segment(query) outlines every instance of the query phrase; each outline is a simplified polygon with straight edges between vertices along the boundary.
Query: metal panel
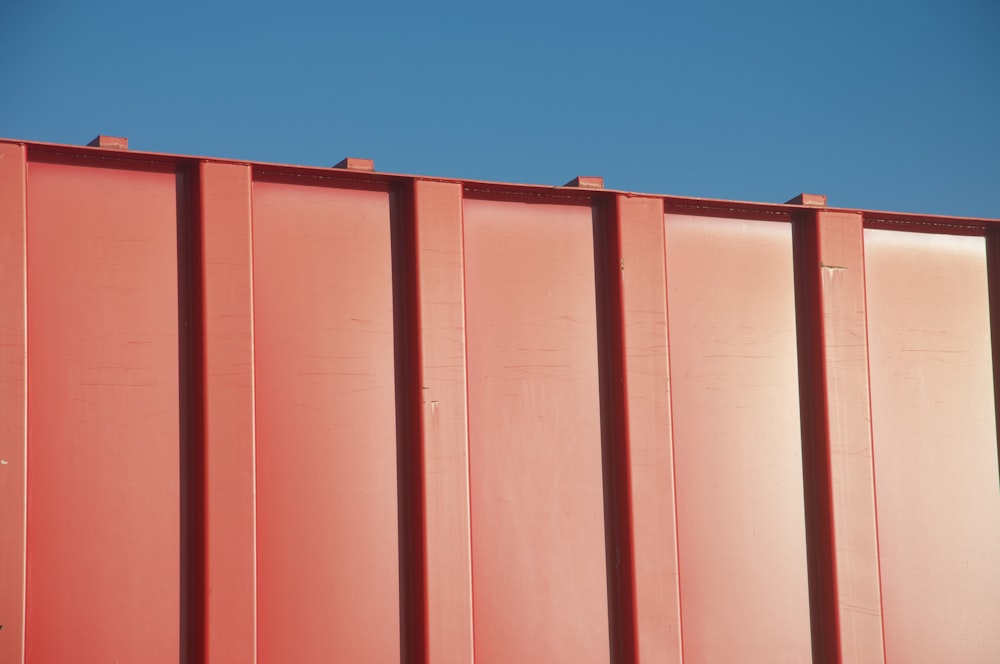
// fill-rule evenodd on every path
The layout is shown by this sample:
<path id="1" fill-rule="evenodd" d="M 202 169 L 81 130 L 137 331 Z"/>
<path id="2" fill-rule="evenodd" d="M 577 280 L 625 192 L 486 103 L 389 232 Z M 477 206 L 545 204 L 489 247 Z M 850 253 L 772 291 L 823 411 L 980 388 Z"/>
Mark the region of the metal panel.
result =
<path id="1" fill-rule="evenodd" d="M 627 623 L 631 633 L 622 635 L 620 647 L 639 662 L 679 662 L 681 658 L 681 622 L 678 574 L 673 455 L 668 364 L 663 205 L 659 199 L 619 196 L 616 201 L 618 259 L 612 261 L 612 273 L 619 276 L 622 373 L 621 378 L 623 397 L 620 404 L 626 432 L 622 447 L 626 472 L 627 512 L 618 521 L 628 525 L 613 548 L 614 552 L 629 551 L 632 566 L 623 582 L 631 601 L 622 609 L 632 612 Z"/>
<path id="2" fill-rule="evenodd" d="M 800 372 L 804 439 L 803 452 L 806 477 L 806 528 L 810 543 L 810 572 L 814 654 L 816 661 L 884 662 L 884 651 L 872 455 L 862 215 L 855 213 L 817 211 L 798 219 L 796 257 L 799 280 L 796 305 L 799 322 Z"/>
<path id="3" fill-rule="evenodd" d="M 399 600 L 393 295 L 390 200 L 387 192 L 257 181 L 253 187 L 253 269 L 257 452 L 258 657 L 261 663 L 322 660 L 382 662 L 399 660 Z"/>
<path id="4" fill-rule="evenodd" d="M 0 661 L 16 663 L 23 661 L 24 631 L 25 569 L 26 447 L 27 425 L 26 410 L 27 386 L 25 225 L 26 221 L 25 193 L 26 159 L 24 146 L 0 143 L 0 626 Z"/>
<path id="5" fill-rule="evenodd" d="M 212 662 L 253 663 L 256 656 L 256 635 L 255 432 L 254 427 L 251 198 L 251 172 L 249 166 L 205 162 L 198 170 L 201 303 L 202 367 L 202 437 L 199 441 L 203 456 L 201 499 L 204 505 L 204 585 L 204 628 L 188 625 L 195 634 L 193 646 L 200 646 L 205 658 Z"/>
<path id="6" fill-rule="evenodd" d="M 177 188 L 175 173 L 29 162 L 27 184 L 28 225 L 27 278 L 28 344 L 28 428 L 26 658 L 28 662 L 76 661 L 84 655 L 94 661 L 178 662 L 179 652 L 179 446 Z"/>
<path id="7" fill-rule="evenodd" d="M 811 657 L 798 392 L 797 355 L 791 226 L 783 223 L 666 215 L 666 268 L 682 619 L 685 660 L 700 662 L 728 662 L 739 651 L 741 661 L 802 662 Z"/>
<path id="8" fill-rule="evenodd" d="M 609 657 L 608 608 L 605 557 L 601 421 L 592 211 L 590 207 L 465 200 L 465 230 L 473 576 L 476 656 L 479 663 L 520 661 L 601 662 Z"/>
<path id="9" fill-rule="evenodd" d="M 996 630 L 1000 601 L 1000 494 L 985 238 L 876 230 L 866 231 L 866 260 L 871 362 L 872 412 L 886 647 L 887 660 L 913 662 L 993 662 L 1000 651 L 1000 631 Z"/>
<path id="10" fill-rule="evenodd" d="M 414 216 L 414 258 L 417 314 L 419 319 L 416 332 L 419 341 L 413 362 L 419 357 L 419 378 L 414 390 L 419 398 L 421 456 L 420 461 L 421 503 L 413 530 L 420 532 L 419 521 L 424 519 L 422 560 L 424 567 L 414 572 L 424 582 L 420 606 L 413 611 L 424 619 L 420 629 L 426 631 L 419 653 L 431 662 L 470 662 L 473 657 L 473 629 L 466 362 L 465 302 L 463 268 L 462 189 L 458 183 L 413 182 L 412 201 Z"/>

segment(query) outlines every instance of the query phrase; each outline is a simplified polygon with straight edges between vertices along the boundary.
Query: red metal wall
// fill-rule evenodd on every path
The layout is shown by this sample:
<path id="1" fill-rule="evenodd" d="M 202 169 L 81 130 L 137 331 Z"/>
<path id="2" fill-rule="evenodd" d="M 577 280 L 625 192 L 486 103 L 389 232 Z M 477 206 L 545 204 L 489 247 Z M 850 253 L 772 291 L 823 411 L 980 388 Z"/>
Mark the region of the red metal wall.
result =
<path id="1" fill-rule="evenodd" d="M 606 662 L 609 647 L 599 360 L 595 287 L 594 221 L 590 206 L 466 199 L 463 210 L 464 226 L 469 438 L 469 477 L 471 508 L 474 632 L 477 662 L 531 661 Z"/>
<path id="2" fill-rule="evenodd" d="M 254 366 L 256 445 L 257 636 L 259 660 L 264 661 L 391 661 L 399 659 L 399 562 L 391 228 L 389 193 L 260 181 L 252 187 Z"/>
<path id="3" fill-rule="evenodd" d="M 789 223 L 665 215 L 667 309 L 675 487 L 684 653 L 692 661 L 725 661 L 741 651 L 774 661 L 803 662 L 810 658 L 809 594 L 806 549 L 798 381 L 792 228 Z"/>
<path id="4" fill-rule="evenodd" d="M 27 404 L 27 541 L 25 607 L 25 647 L 29 661 L 74 661 L 84 652 L 95 661 L 176 661 L 178 654 L 179 604 L 179 440 L 177 238 L 176 180 L 171 172 L 117 171 L 99 167 L 28 162 L 26 201 L 31 214 L 26 258 L 28 375 Z"/>
<path id="5" fill-rule="evenodd" d="M 291 661 L 442 662 L 992 662 L 1000 646 L 1000 513 L 994 327 L 1000 324 L 997 221 L 648 196 L 577 187 L 538 187 L 425 179 L 359 170 L 287 167 L 6 141 L 0 152 L 0 661 L 284 662 Z"/>
<path id="6" fill-rule="evenodd" d="M 997 498 L 998 462 L 990 319 L 990 290 L 986 240 L 982 237 L 938 236 L 886 230 L 866 230 L 866 270 L 870 277 L 867 291 L 870 328 L 872 408 L 885 633 L 887 656 L 896 661 L 986 661 L 1000 654 L 1000 630 L 995 629 L 1000 600 L 1000 502 Z"/>

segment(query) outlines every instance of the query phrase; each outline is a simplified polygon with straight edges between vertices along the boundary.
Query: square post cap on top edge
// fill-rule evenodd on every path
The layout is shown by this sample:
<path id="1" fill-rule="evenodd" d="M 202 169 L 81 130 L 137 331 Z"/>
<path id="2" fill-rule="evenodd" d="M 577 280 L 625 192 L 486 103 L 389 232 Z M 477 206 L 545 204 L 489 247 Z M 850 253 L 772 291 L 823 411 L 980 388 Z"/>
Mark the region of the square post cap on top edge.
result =
<path id="1" fill-rule="evenodd" d="M 827 204 L 827 196 L 819 194 L 801 193 L 786 202 L 786 204 L 795 205 L 799 205 L 817 207 L 825 207 Z"/>
<path id="2" fill-rule="evenodd" d="M 572 187 L 594 189 L 604 189 L 604 184 L 603 177 L 599 176 L 579 176 L 563 185 L 566 187 Z"/>
<path id="3" fill-rule="evenodd" d="M 332 167 L 334 168 L 349 170 L 374 172 L 374 163 L 372 159 L 350 157 L 346 157 Z"/>
<path id="4" fill-rule="evenodd" d="M 128 150 L 128 138 L 104 135 L 99 135 L 87 144 L 88 147 L 95 147 L 109 149 L 124 150 Z"/>

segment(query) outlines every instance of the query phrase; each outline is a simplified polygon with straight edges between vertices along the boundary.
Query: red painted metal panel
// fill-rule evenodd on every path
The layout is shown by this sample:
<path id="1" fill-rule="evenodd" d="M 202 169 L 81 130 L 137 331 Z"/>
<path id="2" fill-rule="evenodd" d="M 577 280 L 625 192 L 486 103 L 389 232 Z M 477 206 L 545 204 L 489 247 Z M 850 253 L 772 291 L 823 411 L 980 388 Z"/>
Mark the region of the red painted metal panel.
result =
<path id="1" fill-rule="evenodd" d="M 253 265 L 257 452 L 258 659 L 262 662 L 313 661 L 398 661 L 400 649 L 393 295 L 390 196 L 385 192 L 259 181 L 253 185 Z"/>
<path id="2" fill-rule="evenodd" d="M 743 661 L 807 662 L 811 656 L 800 433 L 791 226 L 785 223 L 701 218 L 667 215 L 665 231 L 670 362 L 684 659 L 699 662 L 728 662 L 738 653 Z"/>
<path id="3" fill-rule="evenodd" d="M 251 196 L 250 166 L 202 162 L 198 174 L 202 309 L 201 313 L 203 402 L 202 424 L 204 527 L 204 656 L 208 662 L 252 663 L 256 656 L 256 597 L 253 351 Z"/>
<path id="4" fill-rule="evenodd" d="M 427 662 L 472 662 L 473 655 L 472 587 L 465 333 L 465 307 L 463 271 L 462 190 L 460 184 L 418 181 L 413 184 L 414 229 L 417 297 L 419 312 L 419 347 L 421 442 L 422 513 L 424 522 L 425 599 L 420 613 L 425 617 L 424 649 Z"/>
<path id="5" fill-rule="evenodd" d="M 910 662 L 994 662 L 1000 649 L 1000 526 L 1000 493 L 985 238 L 874 230 L 865 233 L 875 474 L 887 660 Z"/>
<path id="6" fill-rule="evenodd" d="M 29 162 L 27 184 L 28 225 L 27 278 L 28 342 L 28 456 L 26 658 L 28 662 L 77 661 L 83 657 L 95 661 L 177 662 L 179 622 L 179 449 L 177 189 L 175 173 Z"/>
<path id="7" fill-rule="evenodd" d="M 863 236 L 863 222 L 861 214 L 820 211 L 800 221 L 799 265 L 803 276 L 798 302 L 800 345 L 805 350 L 801 366 L 807 482 L 807 503 L 813 510 L 806 518 L 813 540 L 813 614 L 814 654 L 817 661 L 884 662 L 884 656 L 870 420 Z"/>
<path id="8" fill-rule="evenodd" d="M 575 662 L 607 662 L 609 655 L 608 608 L 605 554 L 601 421 L 592 211 L 589 207 L 466 199 L 464 208 L 473 574 L 476 661 L 482 663 L 520 661 Z"/>
<path id="9" fill-rule="evenodd" d="M 674 497 L 674 479 L 668 366 L 663 207 L 660 199 L 619 196 L 616 201 L 619 258 L 611 268 L 620 276 L 624 403 L 627 432 L 624 454 L 628 473 L 628 537 L 631 547 L 632 567 L 626 585 L 633 589 L 631 634 L 636 662 L 681 662 L 681 632 Z"/>
<path id="10" fill-rule="evenodd" d="M 25 582 L 26 438 L 27 432 L 26 409 L 26 346 L 25 183 L 26 156 L 24 146 L 0 142 L 0 626 L 0 661 L 16 664 L 23 662 Z"/>

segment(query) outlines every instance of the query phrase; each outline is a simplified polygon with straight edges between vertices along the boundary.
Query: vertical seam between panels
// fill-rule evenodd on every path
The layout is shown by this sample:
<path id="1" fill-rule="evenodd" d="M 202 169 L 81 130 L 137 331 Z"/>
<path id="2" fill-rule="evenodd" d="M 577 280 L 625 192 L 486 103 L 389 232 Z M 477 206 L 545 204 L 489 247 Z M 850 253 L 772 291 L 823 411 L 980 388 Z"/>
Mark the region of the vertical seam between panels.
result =
<path id="1" fill-rule="evenodd" d="M 251 460 L 252 504 L 251 508 L 252 522 L 252 549 L 253 571 L 252 585 L 253 619 L 252 635 L 253 641 L 253 662 L 257 663 L 258 651 L 257 645 L 258 611 L 257 582 L 258 578 L 257 535 L 257 477 L 256 414 L 256 398 L 255 329 L 256 325 L 254 293 L 254 224 L 253 191 L 254 181 L 252 168 L 248 166 L 245 172 L 247 180 L 247 202 L 249 244 L 248 248 L 250 323 L 249 327 L 250 341 L 250 385 L 251 395 L 250 404 Z"/>
<path id="2" fill-rule="evenodd" d="M 472 464 L 471 413 L 472 405 L 469 395 L 469 351 L 468 334 L 466 260 L 465 211 L 465 189 L 458 185 L 459 200 L 460 272 L 461 278 L 463 338 L 463 350 L 465 406 L 466 484 L 466 495 L 469 530 L 468 552 L 469 556 L 469 587 L 470 633 L 473 663 L 477 660 L 475 621 L 475 565 L 473 539 L 474 541 L 472 499 Z"/>
<path id="3" fill-rule="evenodd" d="M 870 469 L 872 481 L 872 505 L 875 528 L 876 564 L 879 598 L 879 612 L 880 632 L 882 648 L 882 662 L 886 661 L 887 651 L 887 645 L 885 636 L 884 599 L 878 507 L 878 485 L 876 473 L 876 449 L 874 431 L 874 416 L 871 363 L 870 332 L 868 298 L 866 244 L 866 232 L 865 217 L 862 215 L 861 246 L 861 258 L 865 331 L 865 360 L 867 397 L 868 405 L 868 428 L 871 453 Z"/>
<path id="4" fill-rule="evenodd" d="M 22 350 L 22 431 L 21 436 L 23 504 L 21 519 L 21 578 L 20 582 L 21 608 L 20 638 L 21 642 L 21 662 L 27 662 L 27 643 L 26 639 L 27 627 L 27 536 L 28 514 L 28 465 L 29 461 L 28 448 L 28 406 L 29 378 L 28 363 L 29 359 L 28 346 L 28 257 L 27 249 L 28 219 L 27 189 L 28 185 L 28 154 L 25 145 L 20 145 L 22 163 L 20 192 L 21 214 L 21 238 L 22 310 L 21 314 Z"/>
<path id="5" fill-rule="evenodd" d="M 667 214 L 664 206 L 661 215 L 663 267 L 665 330 L 667 370 L 667 382 L 671 468 L 672 472 L 671 487 L 673 502 L 672 516 L 673 536 L 673 549 L 677 572 L 676 577 L 678 628 L 678 640 L 682 664 L 685 659 L 683 617 L 683 591 L 681 579 L 681 561 L 679 541 L 679 515 L 675 445 L 675 425 L 673 399 L 674 390 L 672 360 L 672 347 L 670 342 L 669 277 L 669 267 L 667 257 Z"/>

